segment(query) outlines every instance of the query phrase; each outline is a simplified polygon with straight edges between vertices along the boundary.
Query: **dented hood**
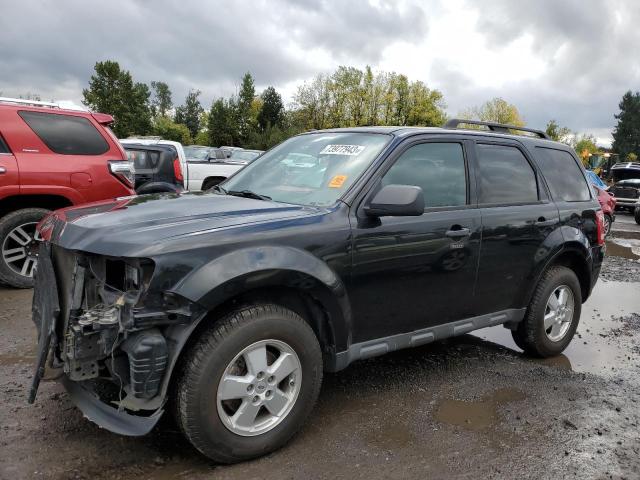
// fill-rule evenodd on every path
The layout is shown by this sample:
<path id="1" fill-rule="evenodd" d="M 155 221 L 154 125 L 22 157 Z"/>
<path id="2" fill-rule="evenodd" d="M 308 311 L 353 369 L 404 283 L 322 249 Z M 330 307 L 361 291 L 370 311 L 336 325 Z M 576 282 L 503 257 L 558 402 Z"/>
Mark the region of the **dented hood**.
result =
<path id="1" fill-rule="evenodd" d="M 204 232 L 213 234 L 218 230 L 306 216 L 318 212 L 315 208 L 209 193 L 189 193 L 185 194 L 163 194 L 145 195 L 63 209 L 52 213 L 41 222 L 39 229 L 44 239 L 64 248 L 114 256 L 138 256 L 150 247 L 196 233 Z"/>

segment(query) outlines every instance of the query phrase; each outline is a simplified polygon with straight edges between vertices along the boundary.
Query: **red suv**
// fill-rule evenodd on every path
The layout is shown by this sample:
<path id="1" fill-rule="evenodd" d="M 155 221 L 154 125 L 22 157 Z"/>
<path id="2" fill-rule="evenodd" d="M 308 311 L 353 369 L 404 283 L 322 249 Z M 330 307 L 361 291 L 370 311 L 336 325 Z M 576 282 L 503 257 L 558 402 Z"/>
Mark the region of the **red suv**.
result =
<path id="1" fill-rule="evenodd" d="M 133 172 L 124 150 L 108 127 L 114 121 L 110 115 L 61 109 L 57 104 L 13 99 L 0 98 L 0 281 L 15 287 L 27 288 L 33 285 L 33 273 L 37 258 L 36 247 L 37 239 L 35 226 L 49 210 L 95 201 L 133 195 Z"/>

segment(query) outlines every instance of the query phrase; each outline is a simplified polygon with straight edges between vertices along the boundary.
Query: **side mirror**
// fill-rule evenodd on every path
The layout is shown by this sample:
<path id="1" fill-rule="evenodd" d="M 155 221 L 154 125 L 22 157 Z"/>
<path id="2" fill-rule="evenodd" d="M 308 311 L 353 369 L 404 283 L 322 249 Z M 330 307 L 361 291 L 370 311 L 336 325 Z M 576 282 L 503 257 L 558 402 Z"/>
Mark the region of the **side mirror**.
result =
<path id="1" fill-rule="evenodd" d="M 407 185 L 387 185 L 382 188 L 364 208 L 365 213 L 370 216 L 380 217 L 383 216 L 419 216 L 424 213 L 425 205 L 423 192 L 420 187 Z"/>

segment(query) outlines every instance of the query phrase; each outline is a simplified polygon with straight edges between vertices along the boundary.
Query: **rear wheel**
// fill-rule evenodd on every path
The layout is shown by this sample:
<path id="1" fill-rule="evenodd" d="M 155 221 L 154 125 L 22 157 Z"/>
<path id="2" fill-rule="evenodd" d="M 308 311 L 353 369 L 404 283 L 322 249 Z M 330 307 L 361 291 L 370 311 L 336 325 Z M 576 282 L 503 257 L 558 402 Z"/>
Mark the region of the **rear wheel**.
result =
<path id="1" fill-rule="evenodd" d="M 212 177 L 214 178 L 209 178 L 207 179 L 203 182 L 202 191 L 206 191 L 212 188 L 220 183 L 226 179 L 223 177 Z"/>
<path id="2" fill-rule="evenodd" d="M 563 266 L 554 266 L 545 272 L 536 289 L 524 319 L 512 333 L 515 343 L 527 353 L 535 356 L 544 357 L 558 355 L 568 346 L 577 328 L 580 316 L 582 300 L 579 281 L 573 271 Z"/>
<path id="3" fill-rule="evenodd" d="M 15 211 L 4 216 L 0 221 L 0 281 L 17 288 L 31 288 L 33 284 L 33 276 L 37 262 L 38 245 L 40 238 L 36 230 L 36 226 L 39 222 L 49 211 L 44 209 L 36 208 L 29 208 Z"/>
<path id="4" fill-rule="evenodd" d="M 276 305 L 264 304 L 239 309 L 219 321 L 201 337 L 188 353 L 176 386 L 175 409 L 178 423 L 186 436 L 198 450 L 216 462 L 231 463 L 254 458 L 268 453 L 284 445 L 299 429 L 311 411 L 317 399 L 322 379 L 322 357 L 319 344 L 313 331 L 303 319 L 292 311 Z"/>
<path id="5" fill-rule="evenodd" d="M 609 235 L 613 221 L 612 217 L 608 214 L 604 214 L 604 231 L 605 237 Z"/>
<path id="6" fill-rule="evenodd" d="M 640 225 L 640 207 L 636 207 L 634 213 L 635 222 Z"/>

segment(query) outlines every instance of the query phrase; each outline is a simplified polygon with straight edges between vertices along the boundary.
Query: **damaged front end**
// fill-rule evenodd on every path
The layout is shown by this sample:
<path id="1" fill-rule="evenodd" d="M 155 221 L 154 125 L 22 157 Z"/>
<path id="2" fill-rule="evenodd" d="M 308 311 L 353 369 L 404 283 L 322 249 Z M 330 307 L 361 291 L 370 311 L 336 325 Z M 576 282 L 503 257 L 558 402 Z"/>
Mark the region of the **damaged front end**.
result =
<path id="1" fill-rule="evenodd" d="M 152 260 L 111 257 L 67 250 L 45 241 L 41 246 L 34 293 L 33 318 L 39 333 L 38 359 L 29 401 L 33 402 L 48 359 L 48 367 L 60 371 L 62 381 L 75 403 L 89 419 L 114 432 L 127 435 L 142 435 L 151 430 L 161 415 L 166 395 L 167 378 L 177 354 L 174 338 L 167 334 L 178 326 L 190 324 L 203 313 L 197 305 L 169 291 L 152 291 L 150 287 L 155 265 Z"/>

